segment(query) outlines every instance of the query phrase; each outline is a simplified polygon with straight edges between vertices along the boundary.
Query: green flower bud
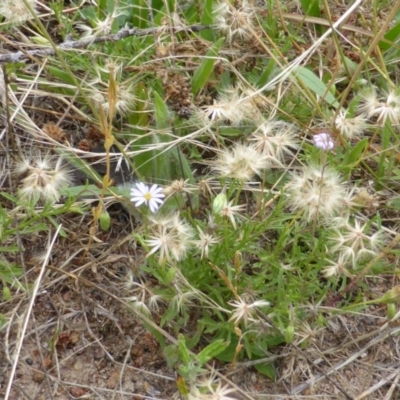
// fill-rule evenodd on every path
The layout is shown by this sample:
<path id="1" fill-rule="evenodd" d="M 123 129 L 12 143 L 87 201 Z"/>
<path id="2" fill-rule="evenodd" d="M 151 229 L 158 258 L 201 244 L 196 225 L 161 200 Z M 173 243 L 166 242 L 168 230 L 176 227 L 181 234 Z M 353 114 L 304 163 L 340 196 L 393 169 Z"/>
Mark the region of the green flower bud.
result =
<path id="1" fill-rule="evenodd" d="M 99 220 L 100 226 L 103 231 L 108 231 L 108 230 L 110 227 L 110 221 L 111 221 L 109 213 L 105 210 L 103 210 L 99 218 Z"/>
<path id="2" fill-rule="evenodd" d="M 294 327 L 293 325 L 289 325 L 285 330 L 284 334 L 285 342 L 289 344 L 292 343 L 294 336 Z"/>
<path id="3" fill-rule="evenodd" d="M 380 298 L 375 301 L 376 302 L 382 303 L 385 304 L 390 304 L 400 302 L 400 285 L 397 285 L 387 292 Z"/>
<path id="4" fill-rule="evenodd" d="M 392 320 L 396 314 L 397 312 L 395 304 L 392 303 L 387 305 L 387 316 L 389 320 Z"/>
<path id="5" fill-rule="evenodd" d="M 12 299 L 11 291 L 10 290 L 8 286 L 4 286 L 3 289 L 3 296 L 4 300 L 9 301 Z"/>
<path id="6" fill-rule="evenodd" d="M 213 213 L 216 214 L 220 214 L 227 202 L 227 198 L 225 193 L 221 193 L 217 195 L 213 201 L 212 208 Z"/>

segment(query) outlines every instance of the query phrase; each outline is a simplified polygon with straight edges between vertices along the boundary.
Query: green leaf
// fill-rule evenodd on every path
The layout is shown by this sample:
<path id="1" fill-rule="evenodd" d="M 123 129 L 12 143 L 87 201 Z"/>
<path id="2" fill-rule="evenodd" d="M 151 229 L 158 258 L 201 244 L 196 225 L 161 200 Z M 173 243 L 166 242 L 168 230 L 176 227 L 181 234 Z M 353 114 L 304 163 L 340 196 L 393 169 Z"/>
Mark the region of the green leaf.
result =
<path id="1" fill-rule="evenodd" d="M 271 58 L 268 63 L 263 72 L 259 78 L 256 84 L 256 87 L 260 88 L 265 86 L 266 84 L 269 80 L 275 68 L 276 63 L 274 59 Z"/>
<path id="2" fill-rule="evenodd" d="M 192 91 L 195 96 L 204 86 L 212 73 L 215 62 L 216 62 L 218 53 L 225 39 L 221 37 L 217 42 L 213 44 L 213 45 L 207 53 L 197 70 L 196 70 L 192 79 Z"/>
<path id="3" fill-rule="evenodd" d="M 179 361 L 179 357 L 177 349 L 177 345 L 173 344 L 172 345 L 168 345 L 163 349 L 163 353 L 166 360 L 169 368 L 175 369 Z"/>
<path id="4" fill-rule="evenodd" d="M 379 42 L 379 46 L 381 50 L 385 51 L 391 48 L 392 46 L 397 40 L 400 36 L 400 22 L 399 22 L 388 31 L 384 36 L 385 41 L 381 41 Z"/>
<path id="5" fill-rule="evenodd" d="M 347 154 L 345 156 L 343 160 L 343 165 L 346 166 L 350 166 L 354 164 L 358 164 L 360 156 L 365 149 L 368 144 L 368 142 L 369 138 L 365 138 L 360 141 L 360 142 L 356 144 L 352 150 Z"/>
<path id="6" fill-rule="evenodd" d="M 3 297 L 5 301 L 10 301 L 12 298 L 11 292 L 8 286 L 6 285 L 4 285 L 3 290 Z"/>
<path id="7" fill-rule="evenodd" d="M 189 352 L 186 346 L 185 339 L 183 335 L 181 334 L 179 334 L 178 339 L 178 350 L 181 361 L 187 366 L 188 366 L 191 360 L 191 357 Z"/>
<path id="8" fill-rule="evenodd" d="M 226 349 L 229 346 L 230 342 L 225 341 L 221 339 L 218 339 L 213 342 L 201 351 L 197 356 L 200 365 L 203 365 Z"/>
<path id="9" fill-rule="evenodd" d="M 262 363 L 258 364 L 255 364 L 254 366 L 258 372 L 259 372 L 274 381 L 276 380 L 276 374 L 275 369 L 271 363 Z"/>
<path id="10" fill-rule="evenodd" d="M 1 245 L 0 249 L 0 253 L 9 252 L 18 252 L 19 248 L 18 246 L 13 246 L 9 245 L 11 246 L 3 247 Z"/>
<path id="11" fill-rule="evenodd" d="M 300 0 L 301 5 L 304 13 L 308 16 L 319 17 L 321 16 L 319 4 L 319 0 Z"/>
<path id="12" fill-rule="evenodd" d="M 310 70 L 301 66 L 297 66 L 294 71 L 296 78 L 301 81 L 313 92 L 317 95 L 322 97 L 327 103 L 336 108 L 339 104 L 333 95 L 328 89 L 324 83 Z"/>
<path id="13" fill-rule="evenodd" d="M 213 14 L 214 0 L 205 0 L 202 5 L 203 9 L 203 12 L 201 16 L 201 24 L 204 25 L 212 25 L 213 21 Z M 204 30 L 200 32 L 200 36 L 204 39 L 206 40 L 213 41 L 214 39 L 214 35 L 212 30 L 208 30 Z"/>
<path id="14" fill-rule="evenodd" d="M 171 125 L 169 121 L 170 119 L 170 114 L 167 106 L 159 94 L 155 91 L 154 93 L 155 115 L 157 127 L 159 129 L 163 129 L 168 127 Z"/>

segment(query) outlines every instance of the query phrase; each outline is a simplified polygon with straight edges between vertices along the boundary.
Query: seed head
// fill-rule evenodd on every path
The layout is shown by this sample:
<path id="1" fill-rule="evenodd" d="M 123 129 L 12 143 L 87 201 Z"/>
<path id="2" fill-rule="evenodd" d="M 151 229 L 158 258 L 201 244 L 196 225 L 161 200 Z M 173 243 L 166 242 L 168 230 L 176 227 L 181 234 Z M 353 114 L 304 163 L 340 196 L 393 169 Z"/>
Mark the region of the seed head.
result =
<path id="1" fill-rule="evenodd" d="M 295 126 L 283 121 L 269 120 L 261 124 L 258 128 L 251 136 L 249 140 L 255 144 L 257 150 L 261 152 L 265 155 L 275 164 L 281 165 L 286 156 L 293 157 L 293 151 L 299 148 L 299 143 Z"/>
<path id="2" fill-rule="evenodd" d="M 236 39 L 248 40 L 252 37 L 251 31 L 254 26 L 253 21 L 254 13 L 254 9 L 246 4 L 239 8 L 235 8 L 226 1 L 221 1 L 220 3 L 216 3 L 213 12 L 215 28 L 223 32 L 226 36 L 228 42 L 231 42 Z"/>
<path id="3" fill-rule="evenodd" d="M 155 216 L 149 219 L 151 224 L 151 228 L 152 234 L 146 242 L 147 245 L 152 248 L 147 257 L 159 251 L 159 259 L 160 263 L 166 261 L 168 262 L 177 261 L 184 259 L 188 250 L 192 246 L 193 228 L 179 218 L 179 214 L 176 213 L 165 217 L 161 216 Z"/>
<path id="4" fill-rule="evenodd" d="M 263 171 L 268 168 L 270 164 L 268 158 L 265 154 L 260 154 L 253 145 L 247 145 L 236 143 L 231 149 L 225 149 L 221 151 L 218 158 L 214 163 L 212 168 L 216 172 L 218 176 L 236 179 L 243 182 L 251 180 L 255 175 L 261 175 Z"/>
<path id="5" fill-rule="evenodd" d="M 219 239 L 214 237 L 213 235 L 206 233 L 203 232 L 199 226 L 198 225 L 199 240 L 197 240 L 193 241 L 194 245 L 201 251 L 201 258 L 208 258 L 209 254 L 209 247 L 213 245 L 219 243 Z"/>
<path id="6" fill-rule="evenodd" d="M 386 120 L 388 120 L 394 125 L 399 125 L 400 119 L 400 96 L 396 91 L 391 91 L 385 96 L 379 96 L 375 88 L 367 92 L 363 95 L 359 109 L 362 113 L 366 113 L 368 118 L 375 117 L 377 118 L 377 122 L 383 125 L 385 124 Z"/>
<path id="7" fill-rule="evenodd" d="M 249 319 L 254 315 L 256 308 L 265 307 L 269 306 L 270 304 L 268 301 L 260 300 L 255 301 L 250 304 L 246 303 L 243 299 L 240 298 L 239 301 L 231 301 L 229 304 L 235 308 L 230 319 L 230 320 L 234 320 L 234 324 L 238 324 L 242 319 L 246 327 Z"/>
<path id="8" fill-rule="evenodd" d="M 363 114 L 353 117 L 348 117 L 348 111 L 342 109 L 337 116 L 334 121 L 334 125 L 344 137 L 350 140 L 355 138 L 361 136 L 367 127 L 367 117 Z"/>
<path id="9" fill-rule="evenodd" d="M 7 22 L 14 23 L 21 23 L 33 17 L 30 11 L 23 0 L 2 0 L 0 3 L 0 15 L 4 16 Z M 36 6 L 34 0 L 26 0 L 34 10 Z"/>
<path id="10" fill-rule="evenodd" d="M 329 250 L 332 252 L 340 252 L 348 258 L 352 259 L 354 266 L 357 260 L 367 257 L 375 256 L 381 249 L 384 243 L 384 237 L 382 232 L 378 231 L 372 234 L 368 234 L 370 229 L 369 224 L 364 222 L 363 226 L 360 221 L 356 219 L 353 223 L 348 219 L 338 219 L 338 221 L 342 221 L 342 226 L 335 227 L 335 235 L 330 239 L 336 244 Z"/>
<path id="11" fill-rule="evenodd" d="M 40 199 L 50 202 L 57 202 L 60 196 L 60 189 L 65 186 L 69 186 L 72 182 L 70 171 L 63 166 L 63 157 L 53 158 L 49 156 L 41 157 L 27 159 L 23 159 L 17 162 L 14 166 L 13 173 L 18 176 L 25 175 L 21 181 L 22 185 L 19 190 L 19 195 L 22 200 L 27 201 L 33 201 L 34 204 Z"/>
<path id="12" fill-rule="evenodd" d="M 286 192 L 288 196 L 290 206 L 295 210 L 299 210 L 303 211 L 308 221 L 316 219 L 320 216 L 324 217 L 328 217 L 333 215 L 342 209 L 344 205 L 344 199 L 346 195 L 346 190 L 344 185 L 341 181 L 339 174 L 334 170 L 328 167 L 318 166 L 309 166 L 303 168 L 299 173 L 293 174 L 291 180 L 286 186 Z"/>

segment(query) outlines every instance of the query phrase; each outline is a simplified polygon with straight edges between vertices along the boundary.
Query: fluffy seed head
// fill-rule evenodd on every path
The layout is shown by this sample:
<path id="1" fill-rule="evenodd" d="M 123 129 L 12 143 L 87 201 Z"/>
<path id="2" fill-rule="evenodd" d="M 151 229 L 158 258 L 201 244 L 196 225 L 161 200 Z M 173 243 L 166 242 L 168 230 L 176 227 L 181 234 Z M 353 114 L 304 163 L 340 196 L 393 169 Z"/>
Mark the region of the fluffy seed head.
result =
<path id="1" fill-rule="evenodd" d="M 20 23 L 32 18 L 32 15 L 25 3 L 24 0 L 1 0 L 0 5 L 0 15 L 4 16 L 7 22 L 14 23 Z M 26 0 L 34 10 L 36 6 L 34 0 Z"/>
<path id="2" fill-rule="evenodd" d="M 245 145 L 237 142 L 232 148 L 222 150 L 211 168 L 216 172 L 218 176 L 232 178 L 241 181 L 249 181 L 256 175 L 261 175 L 263 171 L 268 168 L 270 164 L 268 158 L 265 154 L 260 154 L 253 145 Z"/>
<path id="3" fill-rule="evenodd" d="M 271 304 L 268 301 L 260 300 L 255 301 L 249 304 L 244 301 L 244 300 L 240 298 L 239 301 L 231 301 L 229 304 L 235 308 L 230 319 L 230 320 L 234 320 L 234 323 L 237 324 L 242 320 L 243 320 L 245 326 L 247 326 L 248 321 L 254 314 L 257 308 L 263 307 L 267 307 Z"/>
<path id="4" fill-rule="evenodd" d="M 185 222 L 180 219 L 178 213 L 167 216 L 154 216 L 150 218 L 151 228 L 152 234 L 146 242 L 147 245 L 152 248 L 147 257 L 159 251 L 159 261 L 161 262 L 168 261 L 166 262 L 179 261 L 184 259 L 188 250 L 192 246 L 193 228 Z"/>
<path id="5" fill-rule="evenodd" d="M 295 210 L 303 211 L 305 216 L 308 221 L 318 218 L 319 216 L 326 217 L 332 216 L 343 208 L 346 192 L 344 184 L 341 182 L 339 174 L 334 170 L 328 167 L 318 166 L 308 166 L 299 171 L 299 173 L 293 174 L 290 181 L 286 186 L 286 190 L 291 208 Z"/>
<path id="6" fill-rule="evenodd" d="M 334 121 L 335 126 L 344 137 L 351 140 L 357 137 L 361 136 L 367 127 L 367 117 L 363 114 L 353 117 L 348 117 L 348 110 L 341 110 L 337 116 Z"/>
<path id="7" fill-rule="evenodd" d="M 228 3 L 227 1 L 222 1 L 216 4 L 213 11 L 215 28 L 223 32 L 226 36 L 228 41 L 231 42 L 235 39 L 247 40 L 251 38 L 251 30 L 254 26 L 253 22 L 254 8 L 248 6 L 244 3 L 241 8 L 236 8 Z"/>
<path id="8" fill-rule="evenodd" d="M 22 185 L 19 190 L 19 195 L 22 200 L 27 201 L 33 201 L 34 204 L 40 199 L 50 202 L 56 202 L 60 196 L 60 188 L 71 185 L 71 178 L 70 171 L 63 167 L 63 160 L 60 156 L 56 159 L 49 156 L 27 159 L 23 159 L 17 162 L 14 166 L 13 173 L 18 176 L 25 175 L 21 181 Z"/>
<path id="9" fill-rule="evenodd" d="M 357 219 L 353 222 L 348 219 L 336 219 L 342 222 L 335 230 L 335 235 L 331 239 L 334 244 L 330 251 L 333 252 L 340 252 L 346 257 L 352 259 L 354 266 L 356 261 L 368 257 L 372 257 L 376 255 L 382 247 L 384 243 L 384 234 L 379 230 L 372 234 L 369 234 L 370 227 L 368 223 L 361 224 L 361 222 Z"/>
<path id="10" fill-rule="evenodd" d="M 385 96 L 379 96 L 376 89 L 372 89 L 363 95 L 362 98 L 359 109 L 362 113 L 366 113 L 369 118 L 373 117 L 377 117 L 377 122 L 383 125 L 388 119 L 392 125 L 399 125 L 400 121 L 400 96 L 396 91 L 391 91 Z"/>
<path id="11" fill-rule="evenodd" d="M 225 121 L 237 125 L 245 119 L 246 111 L 241 103 L 241 95 L 239 89 L 234 87 L 228 87 L 221 91 L 218 96 L 218 99 L 214 101 L 212 105 L 204 106 L 203 111 L 205 117 L 213 122 L 216 121 Z"/>
<path id="12" fill-rule="evenodd" d="M 261 124 L 258 128 L 251 136 L 249 140 L 255 144 L 257 150 L 261 152 L 265 155 L 275 164 L 281 165 L 286 156 L 293 157 L 293 153 L 299 146 L 296 129 L 294 125 L 281 121 L 269 120 Z"/>

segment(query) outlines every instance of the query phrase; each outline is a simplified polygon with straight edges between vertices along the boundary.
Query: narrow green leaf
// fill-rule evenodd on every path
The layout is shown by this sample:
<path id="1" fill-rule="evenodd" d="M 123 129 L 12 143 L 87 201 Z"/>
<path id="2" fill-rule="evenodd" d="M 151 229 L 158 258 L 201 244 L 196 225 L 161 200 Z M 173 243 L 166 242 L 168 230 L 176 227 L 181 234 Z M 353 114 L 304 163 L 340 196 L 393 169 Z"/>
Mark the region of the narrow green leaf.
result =
<path id="1" fill-rule="evenodd" d="M 229 346 L 229 342 L 225 341 L 221 339 L 218 339 L 213 342 L 201 351 L 197 356 L 198 362 L 199 360 L 200 365 L 204 365 L 206 363 L 211 359 L 216 356 L 223 351 Z"/>
<path id="2" fill-rule="evenodd" d="M 320 17 L 321 15 L 319 4 L 319 0 L 300 0 L 300 1 L 303 11 L 307 16 Z"/>
<path id="3" fill-rule="evenodd" d="M 198 68 L 195 72 L 192 81 L 192 91 L 195 96 L 202 88 L 203 88 L 210 76 L 213 70 L 214 65 L 216 61 L 216 58 L 221 47 L 225 39 L 221 38 L 216 42 L 215 42 L 208 52 Z"/>
<path id="4" fill-rule="evenodd" d="M 159 129 L 163 129 L 169 126 L 170 126 L 169 120 L 170 118 L 170 114 L 167 106 L 164 101 L 161 97 L 157 92 L 154 92 L 154 93 L 155 115 L 157 127 Z"/>
<path id="5" fill-rule="evenodd" d="M 191 169 L 188 161 L 184 154 L 178 149 L 177 148 L 173 148 L 172 150 L 171 148 L 171 153 L 177 162 L 177 164 L 181 167 L 184 179 L 188 179 L 190 184 L 196 185 L 196 182 Z M 192 199 L 192 204 L 191 204 L 194 210 L 197 210 L 199 207 L 199 197 L 198 195 L 194 195 L 190 198 Z"/>
<path id="6" fill-rule="evenodd" d="M 294 71 L 296 78 L 301 81 L 312 91 L 317 95 L 322 97 L 327 103 L 336 108 L 339 104 L 333 95 L 328 89 L 324 83 L 310 70 L 302 66 L 298 66 Z"/>
<path id="7" fill-rule="evenodd" d="M 269 80 L 271 75 L 275 68 L 276 63 L 274 59 L 271 58 L 268 63 L 266 67 L 258 80 L 256 84 L 257 87 L 260 88 L 266 85 L 266 84 Z"/>
<path id="8" fill-rule="evenodd" d="M 343 160 L 343 165 L 346 166 L 350 166 L 359 162 L 359 160 L 360 156 L 365 149 L 368 144 L 368 142 L 369 138 L 365 138 L 358 143 L 357 143 L 351 151 L 347 154 L 345 156 Z"/>
<path id="9" fill-rule="evenodd" d="M 19 247 L 15 245 L 16 246 L 13 246 L 11 245 L 6 247 L 0 246 L 0 253 L 10 252 L 12 253 L 17 252 L 19 251 Z"/>
<path id="10" fill-rule="evenodd" d="M 203 12 L 201 16 L 201 24 L 204 25 L 212 25 L 213 21 L 213 14 L 214 0 L 205 0 L 203 3 Z M 214 35 L 212 30 L 208 30 L 204 30 L 200 32 L 200 36 L 204 39 L 206 40 L 213 41 L 214 39 Z"/>
<path id="11" fill-rule="evenodd" d="M 400 36 L 400 22 L 399 22 L 390 29 L 384 36 L 385 41 L 381 41 L 379 42 L 379 46 L 381 50 L 385 51 L 391 48 L 392 46 L 397 40 Z"/>
<path id="12" fill-rule="evenodd" d="M 178 339 L 178 350 L 180 358 L 184 364 L 185 366 L 189 365 L 191 358 L 190 354 L 186 346 L 185 339 L 183 335 L 181 334 L 179 334 Z"/>

